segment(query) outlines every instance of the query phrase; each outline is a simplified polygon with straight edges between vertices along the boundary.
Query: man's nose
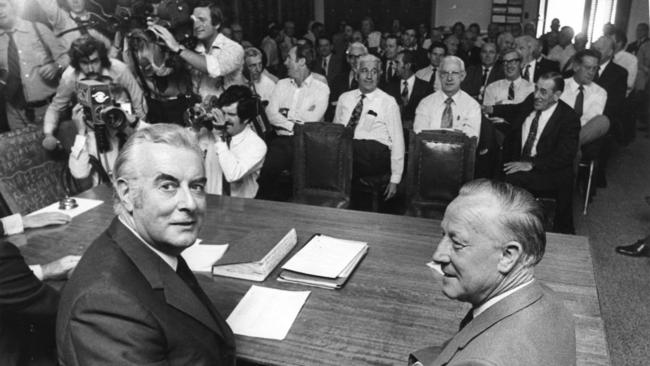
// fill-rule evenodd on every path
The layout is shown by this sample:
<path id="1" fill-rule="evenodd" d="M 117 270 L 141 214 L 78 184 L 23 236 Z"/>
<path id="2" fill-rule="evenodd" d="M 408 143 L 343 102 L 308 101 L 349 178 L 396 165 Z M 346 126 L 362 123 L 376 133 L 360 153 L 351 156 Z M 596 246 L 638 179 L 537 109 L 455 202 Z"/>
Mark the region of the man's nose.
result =
<path id="1" fill-rule="evenodd" d="M 178 192 L 178 208 L 193 212 L 197 209 L 198 205 L 196 198 L 191 191 L 189 187 L 181 187 Z"/>
<path id="2" fill-rule="evenodd" d="M 436 249 L 433 254 L 432 258 L 434 262 L 439 263 L 448 263 L 449 261 L 449 248 L 450 246 L 447 239 L 443 237 L 440 241 Z"/>

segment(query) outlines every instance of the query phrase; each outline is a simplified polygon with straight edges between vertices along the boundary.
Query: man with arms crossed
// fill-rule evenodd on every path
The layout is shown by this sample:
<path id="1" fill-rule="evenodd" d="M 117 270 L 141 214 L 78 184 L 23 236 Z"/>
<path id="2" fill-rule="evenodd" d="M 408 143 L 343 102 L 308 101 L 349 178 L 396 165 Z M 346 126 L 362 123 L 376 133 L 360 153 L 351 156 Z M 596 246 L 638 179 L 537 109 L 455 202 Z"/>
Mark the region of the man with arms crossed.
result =
<path id="1" fill-rule="evenodd" d="M 572 316 L 558 297 L 535 278 L 534 268 L 543 258 L 546 239 L 543 224 L 543 211 L 532 195 L 507 183 L 485 180 L 476 180 L 462 187 L 458 196 L 447 208 L 442 223 L 443 236 L 433 255 L 433 261 L 440 266 L 443 273 L 442 290 L 448 298 L 470 303 L 472 307 L 461 323 L 459 332 L 439 349 L 431 347 L 416 351 L 410 358 L 410 365 L 497 365 L 560 366 L 576 364 L 575 328 Z"/>
<path id="2" fill-rule="evenodd" d="M 61 365 L 235 365 L 235 346 L 232 331 L 204 293 L 180 254 L 195 242 L 206 210 L 205 173 L 202 154 L 193 135 L 182 127 L 169 124 L 159 124 L 137 131 L 127 142 L 116 160 L 114 185 L 116 217 L 105 232 L 89 247 L 63 292 L 57 319 L 57 348 Z"/>

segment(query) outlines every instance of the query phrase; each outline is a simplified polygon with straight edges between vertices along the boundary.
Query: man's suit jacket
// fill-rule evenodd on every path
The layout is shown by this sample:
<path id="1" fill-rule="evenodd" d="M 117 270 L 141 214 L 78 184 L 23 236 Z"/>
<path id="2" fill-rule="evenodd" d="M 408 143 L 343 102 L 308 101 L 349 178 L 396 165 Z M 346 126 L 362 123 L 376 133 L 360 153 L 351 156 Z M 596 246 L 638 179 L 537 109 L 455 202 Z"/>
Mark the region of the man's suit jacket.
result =
<path id="1" fill-rule="evenodd" d="M 316 61 L 316 68 L 311 71 L 321 74 L 327 77 L 328 85 L 332 85 L 333 81 L 343 69 L 343 60 L 335 54 L 333 52 L 327 65 L 327 71 L 323 70 L 322 65 L 323 59 L 319 56 Z"/>
<path id="2" fill-rule="evenodd" d="M 398 79 L 389 85 L 387 93 L 394 97 L 400 107 L 401 113 L 402 121 L 409 120 L 413 120 L 415 116 L 415 110 L 422 99 L 432 93 L 433 93 L 433 88 L 429 83 L 416 77 L 413 86 L 413 90 L 407 103 L 405 106 L 401 96 L 402 84 L 402 80 Z"/>
<path id="3" fill-rule="evenodd" d="M 542 57 L 541 59 L 536 62 L 533 77 L 533 81 L 536 83 L 539 77 L 547 72 L 555 71 L 556 72 L 560 72 L 560 67 L 559 62 Z"/>
<path id="4" fill-rule="evenodd" d="M 389 75 L 388 70 L 388 60 L 384 57 L 382 57 L 382 68 L 383 68 L 379 83 L 379 88 L 387 92 L 388 86 L 395 81 L 400 79 L 397 72 L 397 65 L 395 61 L 393 61 L 393 67 L 394 71 L 392 76 Z"/>
<path id="5" fill-rule="evenodd" d="M 535 166 L 531 172 L 540 174 L 540 178 L 554 182 L 565 182 L 567 178 L 572 176 L 573 164 L 578 148 L 579 133 L 581 126 L 578 116 L 572 108 L 561 100 L 558 100 L 556 109 L 549 119 L 540 136 L 536 146 L 537 154 L 531 160 Z M 525 120 L 533 110 L 533 93 L 523 102 L 520 115 L 512 121 L 511 129 L 503 144 L 503 162 L 521 161 L 522 143 L 522 128 Z"/>
<path id="6" fill-rule="evenodd" d="M 154 364 L 177 365 L 235 365 L 235 350 L 234 337 L 229 327 L 213 306 L 207 306 L 196 296 L 206 296 L 200 289 L 200 295 L 195 294 L 173 269 L 131 232 L 119 219 L 115 218 L 109 227 L 87 250 L 63 292 L 57 319 L 57 343 L 60 365 L 150 365 Z M 198 286 L 195 277 L 191 276 L 194 284 Z"/>
<path id="7" fill-rule="evenodd" d="M 483 65 L 472 65 L 466 68 L 466 76 L 461 85 L 461 89 L 474 98 L 475 98 L 479 95 L 482 84 Z M 503 68 L 500 64 L 495 64 L 488 74 L 486 86 L 495 81 L 505 78 Z"/>
<path id="8" fill-rule="evenodd" d="M 56 365 L 56 351 L 54 327 L 59 296 L 57 291 L 37 279 L 25 262 L 18 248 L 9 242 L 0 242 L 0 365 L 6 366 L 23 365 Z"/>
<path id="9" fill-rule="evenodd" d="M 567 366 L 576 364 L 575 326 L 573 318 L 559 298 L 549 289 L 535 281 L 501 300 L 486 310 L 471 321 L 444 345 L 440 353 L 433 355 L 429 348 L 417 351 L 412 355 L 424 365 L 436 366 L 447 365 L 488 365 L 513 366 L 517 365 L 538 366 Z M 432 356 L 436 358 L 431 361 Z"/>
<path id="10" fill-rule="evenodd" d="M 607 92 L 607 101 L 604 109 L 604 113 L 610 120 L 613 126 L 620 129 L 621 123 L 622 113 L 624 109 L 626 92 L 627 90 L 627 79 L 628 73 L 626 69 L 621 66 L 616 64 L 611 60 L 606 67 L 601 71 L 600 75 L 597 79 L 593 80 Z"/>

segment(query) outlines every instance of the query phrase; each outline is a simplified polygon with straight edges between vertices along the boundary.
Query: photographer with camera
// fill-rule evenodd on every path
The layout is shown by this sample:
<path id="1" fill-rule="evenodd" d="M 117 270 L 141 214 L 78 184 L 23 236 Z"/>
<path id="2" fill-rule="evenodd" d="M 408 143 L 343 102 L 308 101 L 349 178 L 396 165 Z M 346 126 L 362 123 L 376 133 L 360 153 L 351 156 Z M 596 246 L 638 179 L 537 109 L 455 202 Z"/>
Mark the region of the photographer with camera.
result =
<path id="1" fill-rule="evenodd" d="M 114 89 L 119 88 L 124 89 L 122 96 L 129 99 L 121 102 L 131 102 L 122 104 L 127 111 L 132 108 L 132 113 L 136 116 L 131 123 L 135 124 L 145 119 L 147 107 L 142 90 L 126 65 L 118 60 L 107 57 L 107 50 L 104 44 L 91 36 L 87 35 L 79 38 L 73 42 L 69 51 L 70 59 L 70 66 L 63 73 L 60 84 L 54 97 L 45 114 L 44 125 L 45 138 L 42 145 L 49 150 L 55 149 L 60 143 L 53 135 L 58 125 L 60 114 L 70 106 L 74 99 L 81 81 L 94 81 L 103 82 L 106 87 L 102 91 L 103 95 L 97 95 L 100 99 L 96 103 L 104 104 L 110 96 L 106 89 L 110 88 Z"/>
<path id="2" fill-rule="evenodd" d="M 223 15 L 219 7 L 209 1 L 201 2 L 193 10 L 192 18 L 193 22 L 193 31 L 199 42 L 194 51 L 188 49 L 177 41 L 170 31 L 161 25 L 152 25 L 149 29 L 153 30 L 172 52 L 178 55 L 194 69 L 193 74 L 194 90 L 204 99 L 210 95 L 218 96 L 231 85 L 244 85 L 243 75 L 244 51 L 242 46 L 223 35 L 220 31 L 223 21 Z"/>
<path id="3" fill-rule="evenodd" d="M 205 153 L 205 162 L 207 179 L 206 192 L 213 194 L 229 195 L 235 197 L 254 198 L 258 190 L 257 180 L 266 155 L 267 147 L 265 143 L 252 128 L 251 124 L 263 108 L 260 101 L 246 86 L 235 85 L 228 88 L 219 98 L 216 104 L 220 107 L 220 113 L 208 113 L 213 116 L 211 120 L 212 126 L 193 124 L 192 128 L 197 134 L 200 146 Z"/>

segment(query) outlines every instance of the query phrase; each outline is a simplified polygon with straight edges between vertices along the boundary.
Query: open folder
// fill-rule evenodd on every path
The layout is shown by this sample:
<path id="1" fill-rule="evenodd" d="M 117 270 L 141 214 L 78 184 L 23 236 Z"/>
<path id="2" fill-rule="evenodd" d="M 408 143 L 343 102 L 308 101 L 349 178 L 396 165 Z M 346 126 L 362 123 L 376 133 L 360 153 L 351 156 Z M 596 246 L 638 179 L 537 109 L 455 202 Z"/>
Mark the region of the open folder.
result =
<path id="1" fill-rule="evenodd" d="M 286 282 L 300 283 L 330 289 L 337 289 L 342 287 L 368 251 L 368 245 L 364 242 L 340 239 L 318 234 L 312 237 L 296 254 L 283 265 L 283 269 L 278 280 Z"/>

